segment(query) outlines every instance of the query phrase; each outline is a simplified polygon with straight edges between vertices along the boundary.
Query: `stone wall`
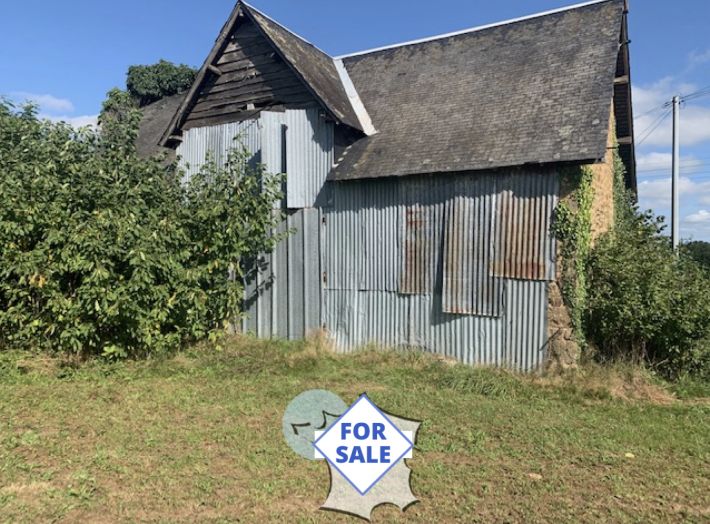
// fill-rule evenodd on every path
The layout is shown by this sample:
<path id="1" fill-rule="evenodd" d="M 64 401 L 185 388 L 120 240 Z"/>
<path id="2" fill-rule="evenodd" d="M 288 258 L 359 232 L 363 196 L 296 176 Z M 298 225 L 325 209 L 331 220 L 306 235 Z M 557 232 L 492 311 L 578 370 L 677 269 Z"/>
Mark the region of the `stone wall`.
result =
<path id="1" fill-rule="evenodd" d="M 603 161 L 590 166 L 593 173 L 593 180 L 594 198 L 592 206 L 592 244 L 602 234 L 608 231 L 613 226 L 614 218 L 614 160 L 613 149 L 616 143 L 615 138 L 615 127 L 614 112 L 612 109 L 609 121 L 609 129 L 607 143 L 607 149 L 605 157 Z"/>
<path id="2" fill-rule="evenodd" d="M 562 267 L 559 242 L 557 254 L 557 272 L 556 281 L 548 284 L 548 350 L 547 371 L 560 371 L 577 367 L 581 352 L 573 328 L 569 311 L 564 302 L 561 288 L 562 282 Z M 614 167 L 613 148 L 615 144 L 615 128 L 614 113 L 612 109 L 609 121 L 608 144 L 606 155 L 602 161 L 590 166 L 593 174 L 592 184 L 594 195 L 591 212 L 591 228 L 592 244 L 601 235 L 613 226 L 614 218 Z M 571 196 L 575 189 L 565 180 L 560 181 L 560 202 L 566 202 L 573 210 L 577 206 Z"/>

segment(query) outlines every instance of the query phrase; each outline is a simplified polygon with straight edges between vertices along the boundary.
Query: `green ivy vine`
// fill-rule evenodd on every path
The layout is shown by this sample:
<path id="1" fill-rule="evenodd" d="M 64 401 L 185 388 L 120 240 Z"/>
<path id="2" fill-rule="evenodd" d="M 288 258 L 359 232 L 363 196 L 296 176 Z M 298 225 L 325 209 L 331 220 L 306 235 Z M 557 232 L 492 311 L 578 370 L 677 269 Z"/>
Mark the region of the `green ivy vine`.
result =
<path id="1" fill-rule="evenodd" d="M 592 206 L 594 197 L 593 172 L 590 166 L 566 168 L 562 175 L 562 183 L 574 188 L 568 200 L 560 202 L 556 208 L 552 231 L 561 246 L 560 250 L 562 269 L 561 289 L 565 303 L 569 311 L 573 327 L 580 346 L 584 346 L 586 342 L 584 330 L 584 313 L 587 301 L 587 263 L 590 255 L 592 239 L 591 233 L 592 217 Z"/>

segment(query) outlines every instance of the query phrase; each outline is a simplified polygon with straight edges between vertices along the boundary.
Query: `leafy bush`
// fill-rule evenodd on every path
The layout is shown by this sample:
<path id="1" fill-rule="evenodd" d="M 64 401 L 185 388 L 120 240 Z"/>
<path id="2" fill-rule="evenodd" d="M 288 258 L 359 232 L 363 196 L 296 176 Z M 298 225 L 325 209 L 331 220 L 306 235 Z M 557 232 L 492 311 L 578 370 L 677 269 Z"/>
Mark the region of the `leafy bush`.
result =
<path id="1" fill-rule="evenodd" d="M 710 275 L 687 255 L 674 253 L 667 237 L 661 235 L 663 219 L 654 219 L 650 212 L 640 213 L 636 210 L 623 216 L 613 231 L 601 238 L 591 254 L 588 271 L 588 309 L 586 321 L 587 334 L 605 357 L 632 357 L 637 361 L 646 360 L 669 379 L 687 373 L 706 375 L 710 372 Z"/>
<path id="2" fill-rule="evenodd" d="M 683 244 L 681 248 L 692 258 L 707 269 L 710 270 L 710 242 L 700 241 L 691 241 Z"/>
<path id="3" fill-rule="evenodd" d="M 161 99 L 181 92 L 189 88 L 194 81 L 197 71 L 193 68 L 184 64 L 178 65 L 161 59 L 158 63 L 151 65 L 138 65 L 129 67 L 127 78 L 127 89 L 129 93 L 138 103 L 142 107 Z"/>
<path id="4" fill-rule="evenodd" d="M 232 151 L 224 169 L 211 162 L 185 186 L 179 182 L 182 176 L 175 166 L 165 167 L 165 158 L 138 159 L 133 144 L 140 116 L 127 94 L 114 90 L 105 105 L 100 134 L 89 129 L 77 131 L 67 125 L 38 120 L 34 107 L 16 108 L 0 100 L 0 344 L 6 347 L 36 348 L 121 357 L 161 352 L 219 331 L 238 315 L 242 294 L 241 274 L 243 262 L 271 249 L 277 239 L 269 233 L 280 218 L 272 211 L 282 181 L 246 164 L 247 153 L 239 146 Z"/>

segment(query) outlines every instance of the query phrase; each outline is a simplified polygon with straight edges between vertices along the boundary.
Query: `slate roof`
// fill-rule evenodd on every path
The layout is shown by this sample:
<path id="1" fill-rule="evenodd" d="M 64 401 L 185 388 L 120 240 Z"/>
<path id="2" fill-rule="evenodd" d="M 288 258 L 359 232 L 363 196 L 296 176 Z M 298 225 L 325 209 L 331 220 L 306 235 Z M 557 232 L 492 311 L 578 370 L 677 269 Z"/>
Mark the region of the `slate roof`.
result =
<path id="1" fill-rule="evenodd" d="M 173 150 L 158 145 L 165 130 L 174 114 L 185 97 L 185 92 L 164 98 L 142 108 L 143 117 L 140 124 L 138 137 L 136 141 L 136 149 L 139 156 L 144 157 L 148 157 L 163 152 L 173 152 Z"/>
<path id="2" fill-rule="evenodd" d="M 139 142 L 154 140 L 154 129 L 164 124 L 163 144 L 181 125 L 182 117 L 190 108 L 190 98 L 196 96 L 212 62 L 216 60 L 242 12 L 252 19 L 336 120 L 354 129 L 356 139 L 337 160 L 329 180 L 342 180 L 477 170 L 562 162 L 593 162 L 605 157 L 609 119 L 626 5 L 626 0 L 604 0 L 481 28 L 334 59 L 250 6 L 239 0 L 184 102 L 164 104 L 167 115 L 154 116 L 156 123 L 144 124 Z M 617 87 L 617 119 L 624 136 L 633 136 L 629 83 Z M 630 174 L 629 187 L 635 187 L 633 141 L 619 147 Z M 378 132 L 372 136 L 370 120 Z M 628 70 L 627 47 L 624 64 Z"/>
<path id="3" fill-rule="evenodd" d="M 542 163 L 572 161 L 593 161 L 604 158 L 624 6 L 624 0 L 610 0 L 448 37 L 343 58 L 343 62 L 379 134 L 360 139 L 348 148 L 331 175 L 331 180 L 339 180 L 487 169 Z"/>

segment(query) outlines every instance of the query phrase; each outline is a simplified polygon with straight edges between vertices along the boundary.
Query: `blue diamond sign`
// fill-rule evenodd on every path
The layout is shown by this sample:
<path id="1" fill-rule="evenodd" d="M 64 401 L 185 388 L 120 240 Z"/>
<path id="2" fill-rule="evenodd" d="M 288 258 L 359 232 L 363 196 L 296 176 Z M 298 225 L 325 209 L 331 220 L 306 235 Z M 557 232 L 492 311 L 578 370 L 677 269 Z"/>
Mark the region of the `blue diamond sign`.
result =
<path id="1" fill-rule="evenodd" d="M 364 393 L 342 416 L 325 431 L 316 433 L 316 439 L 313 445 L 316 451 L 316 458 L 324 458 L 363 496 L 401 460 L 410 456 L 413 447 L 412 436 L 402 432 Z"/>

